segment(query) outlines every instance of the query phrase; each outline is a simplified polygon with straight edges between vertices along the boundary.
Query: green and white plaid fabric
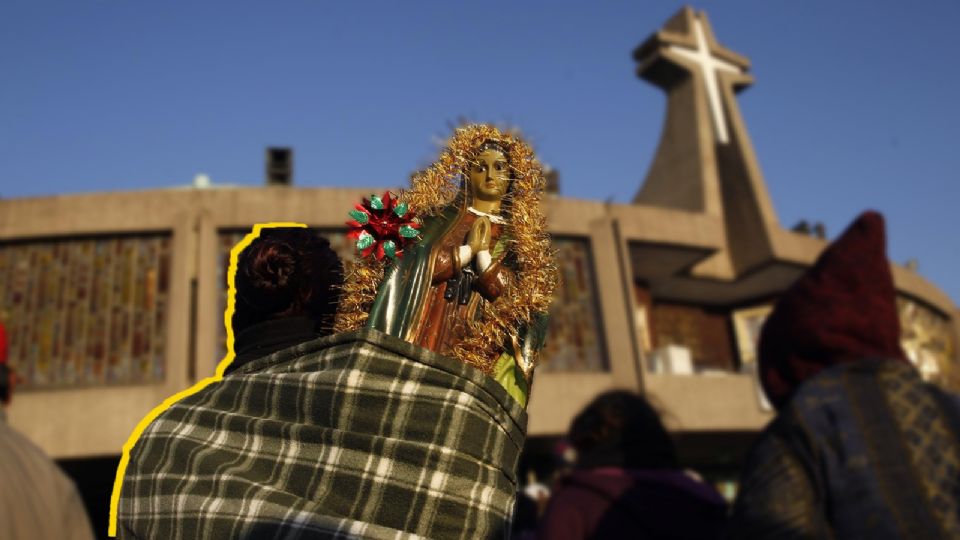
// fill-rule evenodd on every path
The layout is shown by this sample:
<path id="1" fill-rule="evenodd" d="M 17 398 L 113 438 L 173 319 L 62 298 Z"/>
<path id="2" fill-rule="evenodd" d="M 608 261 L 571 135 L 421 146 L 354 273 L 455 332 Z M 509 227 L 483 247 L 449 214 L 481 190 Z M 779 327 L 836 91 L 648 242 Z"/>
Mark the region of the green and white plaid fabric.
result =
<path id="1" fill-rule="evenodd" d="M 517 467 L 525 436 L 526 412 L 499 384 L 476 369 L 373 330 L 365 330 L 313 340 L 253 362 L 167 409 L 145 431 L 133 449 L 120 494 L 118 534 L 121 538 L 193 539 L 198 538 L 507 538 L 517 489 Z"/>

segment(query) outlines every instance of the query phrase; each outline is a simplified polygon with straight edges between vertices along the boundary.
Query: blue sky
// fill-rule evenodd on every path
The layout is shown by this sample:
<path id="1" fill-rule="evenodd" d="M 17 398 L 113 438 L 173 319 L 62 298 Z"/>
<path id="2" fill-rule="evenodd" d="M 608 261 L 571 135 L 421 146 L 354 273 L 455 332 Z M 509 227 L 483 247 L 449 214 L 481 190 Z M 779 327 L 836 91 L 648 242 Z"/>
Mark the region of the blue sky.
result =
<path id="1" fill-rule="evenodd" d="M 675 2 L 402 2 L 309 0 L 205 2 L 35 1 L 8 0 L 0 4 L 0 196 L 8 198 L 82 192 L 143 189 L 188 184 L 196 172 L 208 173 L 215 183 L 261 184 L 265 145 L 294 146 L 297 185 L 396 185 L 431 160 L 449 125 L 461 117 L 520 126 L 535 145 L 541 158 L 560 170 L 564 196 L 629 202 L 643 179 L 658 142 L 665 104 L 662 92 L 635 77 L 631 50 L 682 6 Z M 960 2 L 755 1 L 703 2 L 720 43 L 751 58 L 756 85 L 740 95 L 740 105 L 782 225 L 789 227 L 801 219 L 824 222 L 832 238 L 863 209 L 876 208 L 887 216 L 891 260 L 919 259 L 920 273 L 960 301 L 960 249 L 955 218 L 960 201 L 960 108 L 957 104 L 960 52 L 954 38 L 960 19 Z"/>

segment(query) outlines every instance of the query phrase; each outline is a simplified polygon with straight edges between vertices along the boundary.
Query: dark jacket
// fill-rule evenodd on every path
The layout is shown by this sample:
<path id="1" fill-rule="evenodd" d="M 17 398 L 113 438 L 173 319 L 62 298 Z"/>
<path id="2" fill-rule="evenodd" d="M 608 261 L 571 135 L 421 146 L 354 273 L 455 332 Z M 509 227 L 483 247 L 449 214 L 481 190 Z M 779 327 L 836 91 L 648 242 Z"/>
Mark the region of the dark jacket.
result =
<path id="1" fill-rule="evenodd" d="M 747 458 L 728 534 L 731 539 L 811 539 L 815 538 L 872 539 L 926 539 L 960 538 L 960 416 L 956 399 L 922 380 L 912 367 L 900 361 L 866 359 L 829 368 L 805 383 L 762 434 Z"/>

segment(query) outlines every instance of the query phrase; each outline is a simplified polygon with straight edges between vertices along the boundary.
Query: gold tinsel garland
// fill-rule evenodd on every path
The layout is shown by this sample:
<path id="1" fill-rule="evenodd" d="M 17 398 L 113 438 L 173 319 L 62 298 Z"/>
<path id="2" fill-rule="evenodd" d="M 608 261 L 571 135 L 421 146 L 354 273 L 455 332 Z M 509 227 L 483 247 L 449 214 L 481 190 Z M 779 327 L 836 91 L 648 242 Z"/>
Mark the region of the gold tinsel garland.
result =
<path id="1" fill-rule="evenodd" d="M 345 265 L 346 269 L 342 291 L 333 329 L 335 333 L 359 329 L 364 325 L 368 317 L 368 312 L 375 298 L 378 287 L 384 277 L 385 261 L 378 261 L 373 257 L 367 257 Z"/>
<path id="2" fill-rule="evenodd" d="M 529 145 L 511 133 L 505 133 L 490 125 L 469 125 L 457 129 L 436 162 L 413 177 L 410 190 L 400 193 L 400 199 L 420 216 L 433 216 L 457 199 L 460 183 L 478 150 L 484 142 L 495 141 L 505 148 L 513 176 L 513 186 L 504 203 L 508 216 L 504 235 L 508 240 L 507 250 L 517 266 L 516 278 L 495 302 L 486 303 L 479 319 L 471 322 L 465 339 L 453 348 L 453 356 L 486 372 L 490 372 L 500 354 L 512 340 L 521 326 L 530 322 L 536 314 L 547 312 L 558 282 L 558 271 L 540 205 L 540 195 L 546 186 L 541 167 Z M 385 262 L 367 258 L 356 262 L 348 272 L 334 330 L 339 332 L 358 329 L 364 325 L 384 274 Z"/>

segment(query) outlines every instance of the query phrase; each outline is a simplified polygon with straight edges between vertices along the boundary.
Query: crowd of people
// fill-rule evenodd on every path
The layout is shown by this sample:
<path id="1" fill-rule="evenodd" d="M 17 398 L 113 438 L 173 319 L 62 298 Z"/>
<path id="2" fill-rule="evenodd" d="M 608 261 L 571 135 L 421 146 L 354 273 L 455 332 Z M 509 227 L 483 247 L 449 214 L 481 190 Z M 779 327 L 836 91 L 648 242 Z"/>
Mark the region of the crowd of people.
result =
<path id="1" fill-rule="evenodd" d="M 832 538 L 909 539 L 960 538 L 960 400 L 920 378 L 900 347 L 894 285 L 886 255 L 884 225 L 881 215 L 869 211 L 858 218 L 778 301 L 763 329 L 759 345 L 759 380 L 778 414 L 757 438 L 742 467 L 737 497 L 730 505 L 712 486 L 683 467 L 659 413 L 643 395 L 617 390 L 598 396 L 575 417 L 565 438 L 575 455 L 571 468 L 549 485 L 549 502 L 537 508 L 527 496 L 514 503 L 525 413 L 510 393 L 467 368 L 456 373 L 435 354 L 368 332 L 352 333 L 349 339 L 330 331 L 344 269 L 327 242 L 308 229 L 266 229 L 239 257 L 236 276 L 235 359 L 221 382 L 172 406 L 150 425 L 134 449 L 122 484 L 117 533 L 124 538 L 350 538 L 354 537 L 519 538 L 784 539 Z M 89 536 L 89 527 L 73 485 L 39 451 L 5 426 L 0 414 L 3 480 L 0 537 L 54 537 Z M 0 373 L 5 404 L 16 381 L 7 366 L 0 330 Z M 39 516 L 15 509 L 26 505 L 45 509 Z M 33 503 L 20 494 L 34 491 Z"/>
<path id="2" fill-rule="evenodd" d="M 886 255 L 883 217 L 872 211 L 860 216 L 779 300 L 762 330 L 759 346 L 760 379 L 766 395 L 778 413 L 758 437 L 742 466 L 737 497 L 730 508 L 710 486 L 682 472 L 657 412 L 640 396 L 618 391 L 600 396 L 573 420 L 568 437 L 578 454 L 573 472 L 561 477 L 535 532 L 525 532 L 526 537 L 569 539 L 601 538 L 854 539 L 960 539 L 960 398 L 924 381 L 902 351 L 894 285 Z"/>

